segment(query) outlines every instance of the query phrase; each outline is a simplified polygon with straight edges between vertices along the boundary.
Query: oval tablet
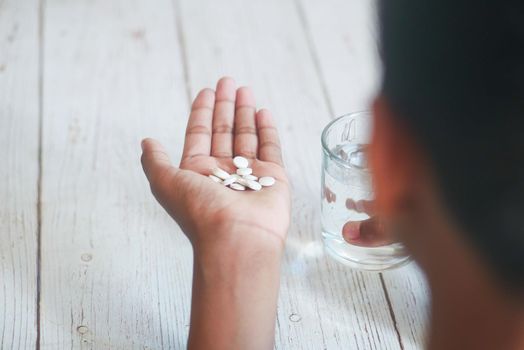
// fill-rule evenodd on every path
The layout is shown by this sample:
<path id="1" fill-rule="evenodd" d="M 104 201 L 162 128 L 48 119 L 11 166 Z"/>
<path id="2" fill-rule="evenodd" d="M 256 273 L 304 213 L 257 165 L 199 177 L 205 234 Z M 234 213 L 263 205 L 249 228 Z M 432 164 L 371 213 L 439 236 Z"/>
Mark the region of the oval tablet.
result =
<path id="1" fill-rule="evenodd" d="M 246 180 L 246 186 L 253 190 L 258 191 L 262 188 L 262 185 L 256 181 L 252 180 Z"/>
<path id="2" fill-rule="evenodd" d="M 238 191 L 244 191 L 245 189 L 246 188 L 242 185 L 237 183 L 232 183 L 230 186 L 230 188 Z"/>
<path id="3" fill-rule="evenodd" d="M 246 186 L 247 186 L 247 181 L 249 180 L 242 178 L 244 177 L 239 177 L 241 178 L 237 178 L 236 182 L 241 185 Z"/>
<path id="4" fill-rule="evenodd" d="M 250 168 L 241 168 L 237 169 L 236 173 L 239 175 L 244 176 L 244 175 L 248 175 L 252 174 L 252 169 Z"/>
<path id="5" fill-rule="evenodd" d="M 212 174 L 217 177 L 223 180 L 224 180 L 230 177 L 230 174 L 223 170 L 217 167 L 217 168 L 212 169 Z"/>
<path id="6" fill-rule="evenodd" d="M 233 160 L 234 165 L 238 168 L 247 168 L 249 165 L 249 161 L 245 158 L 240 156 L 236 156 Z"/>
<path id="7" fill-rule="evenodd" d="M 276 181 L 273 177 L 268 176 L 266 177 L 262 177 L 258 180 L 259 184 L 265 187 L 268 187 L 274 185 Z"/>
<path id="8" fill-rule="evenodd" d="M 217 183 L 221 183 L 222 181 L 221 179 L 214 175 L 208 175 L 209 178 L 213 180 L 213 181 Z"/>
<path id="9" fill-rule="evenodd" d="M 222 183 L 224 186 L 228 186 L 232 184 L 237 181 L 237 178 L 235 176 L 231 176 L 229 177 L 222 182 Z"/>
<path id="10" fill-rule="evenodd" d="M 251 174 L 249 175 L 245 175 L 241 177 L 247 180 L 256 180 L 254 181 L 258 180 L 258 177 Z M 239 176 L 238 174 L 237 176 Z"/>

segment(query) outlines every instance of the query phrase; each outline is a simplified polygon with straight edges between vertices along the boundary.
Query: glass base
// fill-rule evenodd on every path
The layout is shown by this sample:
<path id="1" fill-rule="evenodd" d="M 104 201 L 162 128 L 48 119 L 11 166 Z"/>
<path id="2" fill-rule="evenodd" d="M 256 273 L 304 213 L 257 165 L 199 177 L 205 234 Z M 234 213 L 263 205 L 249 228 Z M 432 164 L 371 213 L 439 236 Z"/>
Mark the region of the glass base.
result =
<path id="1" fill-rule="evenodd" d="M 341 237 L 332 235 L 333 234 L 322 232 L 324 247 L 327 253 L 338 262 L 355 269 L 370 271 L 382 271 L 397 268 L 409 263 L 411 259 L 401 244 L 397 243 L 381 247 L 362 247 L 351 245 L 344 241 Z"/>

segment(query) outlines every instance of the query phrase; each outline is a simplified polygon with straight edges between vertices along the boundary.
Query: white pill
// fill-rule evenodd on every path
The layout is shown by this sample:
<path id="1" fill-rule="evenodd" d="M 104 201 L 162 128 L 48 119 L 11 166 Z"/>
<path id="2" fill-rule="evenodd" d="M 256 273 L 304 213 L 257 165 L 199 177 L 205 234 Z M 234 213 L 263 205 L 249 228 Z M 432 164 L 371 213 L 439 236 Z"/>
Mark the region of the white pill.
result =
<path id="1" fill-rule="evenodd" d="M 247 185 L 247 181 L 249 181 L 241 177 L 239 178 L 237 178 L 236 183 L 240 184 L 246 187 Z"/>
<path id="2" fill-rule="evenodd" d="M 215 182 L 220 183 L 223 181 L 221 179 L 214 175 L 209 175 L 207 176 Z"/>
<path id="3" fill-rule="evenodd" d="M 258 180 L 259 184 L 265 187 L 268 187 L 274 185 L 276 181 L 275 180 L 273 177 L 266 176 L 268 177 L 262 177 Z"/>
<path id="4" fill-rule="evenodd" d="M 217 168 L 212 169 L 212 173 L 217 177 L 223 180 L 224 180 L 230 177 L 230 174 L 223 170 L 217 167 Z"/>
<path id="5" fill-rule="evenodd" d="M 239 175 L 244 176 L 244 175 L 248 175 L 252 174 L 252 169 L 250 168 L 241 168 L 237 169 L 236 173 Z"/>
<path id="6" fill-rule="evenodd" d="M 258 191 L 262 188 L 261 184 L 256 181 L 252 180 L 246 180 L 246 186 L 253 190 Z"/>
<path id="7" fill-rule="evenodd" d="M 247 180 L 256 180 L 254 181 L 258 180 L 258 177 L 251 174 L 249 175 L 245 175 L 241 177 Z"/>
<path id="8" fill-rule="evenodd" d="M 249 163 L 247 159 L 243 157 L 239 156 L 238 156 L 233 159 L 233 161 L 234 165 L 238 168 L 247 168 L 249 165 Z"/>
<path id="9" fill-rule="evenodd" d="M 230 186 L 230 188 L 238 191 L 243 191 L 245 190 L 245 186 L 242 185 L 238 183 L 232 183 Z"/>
<path id="10" fill-rule="evenodd" d="M 235 176 L 231 176 L 229 177 L 222 182 L 222 183 L 224 186 L 228 186 L 234 183 L 235 181 L 236 183 L 237 178 Z"/>

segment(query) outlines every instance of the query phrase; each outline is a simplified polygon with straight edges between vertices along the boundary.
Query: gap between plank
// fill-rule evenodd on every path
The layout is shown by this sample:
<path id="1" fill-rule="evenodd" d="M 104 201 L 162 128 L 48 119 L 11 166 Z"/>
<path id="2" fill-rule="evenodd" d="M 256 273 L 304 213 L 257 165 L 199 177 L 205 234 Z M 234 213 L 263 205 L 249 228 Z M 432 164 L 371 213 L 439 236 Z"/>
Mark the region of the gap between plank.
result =
<path id="1" fill-rule="evenodd" d="M 387 290 L 383 276 L 383 272 L 379 274 L 383 292 L 384 292 L 387 303 L 389 309 L 390 315 L 392 319 L 394 327 L 397 337 L 401 350 L 404 350 L 404 348 L 401 336 L 398 327 L 396 319 L 392 306 L 388 291 Z"/>
<path id="2" fill-rule="evenodd" d="M 37 290 L 36 297 L 36 345 L 35 343 L 36 350 L 40 350 L 40 321 L 41 283 L 41 255 L 42 251 L 41 247 L 42 237 L 42 185 L 43 163 L 43 78 L 44 56 L 44 18 L 45 0 L 39 0 L 38 5 L 38 86 L 37 90 L 38 96 L 38 152 L 37 189 L 37 241 L 36 264 L 36 286 Z"/>
<path id="3" fill-rule="evenodd" d="M 315 48 L 312 35 L 310 30 L 310 26 L 304 9 L 301 3 L 301 0 L 295 0 L 295 7 L 296 5 L 299 20 L 304 31 L 307 44 L 313 63 L 318 80 L 319 79 L 322 92 L 326 105 L 330 114 L 329 118 L 333 119 L 337 117 L 335 114 L 334 108 L 330 97 L 328 91 L 327 84 L 325 80 L 323 72 L 321 67 L 319 58 Z"/>
<path id="4" fill-rule="evenodd" d="M 187 53 L 185 36 L 184 36 L 182 20 L 180 2 L 177 0 L 172 0 L 174 16 L 175 23 L 175 27 L 177 32 L 177 37 L 180 49 L 180 55 L 182 63 L 184 81 L 185 83 L 186 93 L 189 105 L 190 107 L 192 104 L 192 92 L 189 74 L 189 67 Z"/>

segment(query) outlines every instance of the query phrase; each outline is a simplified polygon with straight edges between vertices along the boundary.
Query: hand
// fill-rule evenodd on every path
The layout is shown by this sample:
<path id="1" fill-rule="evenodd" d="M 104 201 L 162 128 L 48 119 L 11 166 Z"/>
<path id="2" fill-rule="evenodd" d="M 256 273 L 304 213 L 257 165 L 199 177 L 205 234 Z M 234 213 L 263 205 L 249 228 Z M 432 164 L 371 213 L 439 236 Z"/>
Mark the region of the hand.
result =
<path id="1" fill-rule="evenodd" d="M 236 89 L 234 81 L 228 77 L 218 81 L 216 92 L 209 89 L 202 90 L 194 101 L 188 123 L 182 160 L 179 168 L 172 165 L 163 147 L 156 141 L 149 139 L 143 141 L 142 163 L 153 193 L 159 202 L 176 221 L 190 240 L 194 248 L 194 260 L 191 318 L 188 349 L 268 349 L 273 347 L 279 281 L 280 261 L 290 220 L 290 194 L 288 181 L 283 168 L 279 140 L 270 113 L 266 110 L 256 111 L 254 98 L 250 88 Z M 235 170 L 232 161 L 234 154 L 249 158 L 251 167 L 257 176 L 273 176 L 276 180 L 275 184 L 260 191 L 235 191 L 211 180 L 208 176 L 213 168 L 219 167 L 231 173 Z"/>
<path id="2" fill-rule="evenodd" d="M 256 111 L 255 100 L 251 89 L 246 87 L 236 89 L 234 80 L 224 77 L 218 82 L 216 92 L 210 89 L 203 89 L 195 99 L 187 126 L 184 150 L 179 169 L 172 165 L 163 147 L 156 141 L 149 139 L 143 141 L 142 163 L 153 193 L 157 200 L 176 221 L 193 244 L 195 251 L 215 251 L 219 249 L 239 249 L 245 245 L 265 247 L 272 246 L 282 250 L 290 219 L 290 194 L 288 182 L 282 163 L 279 139 L 270 113 L 266 110 Z M 213 168 L 219 167 L 231 173 L 236 170 L 231 158 L 238 155 L 248 158 L 256 176 L 273 176 L 276 180 L 275 185 L 256 192 L 250 190 L 238 192 L 213 182 L 208 176 Z"/>
<path id="3" fill-rule="evenodd" d="M 346 208 L 360 213 L 365 213 L 369 215 L 369 219 L 361 221 L 350 221 L 345 224 L 342 229 L 342 236 L 348 243 L 359 246 L 368 247 L 374 247 L 386 245 L 394 243 L 393 237 L 386 230 L 382 221 L 376 214 L 374 202 L 365 200 L 355 201 L 351 199 L 346 199 Z"/>

